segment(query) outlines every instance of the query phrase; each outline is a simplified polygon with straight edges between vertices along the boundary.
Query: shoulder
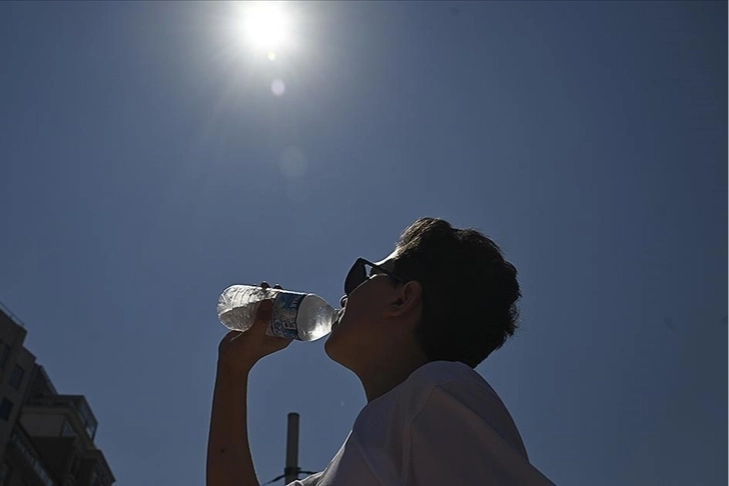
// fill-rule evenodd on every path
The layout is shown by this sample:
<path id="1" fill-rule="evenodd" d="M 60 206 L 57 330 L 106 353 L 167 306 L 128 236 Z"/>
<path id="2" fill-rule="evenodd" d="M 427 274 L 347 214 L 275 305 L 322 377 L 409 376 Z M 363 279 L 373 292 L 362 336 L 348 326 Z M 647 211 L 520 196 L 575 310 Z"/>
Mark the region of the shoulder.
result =
<path id="1" fill-rule="evenodd" d="M 406 381 L 410 381 L 416 383 L 432 382 L 440 384 L 461 380 L 470 380 L 480 378 L 479 374 L 469 366 L 463 363 L 454 361 L 433 361 L 425 364 L 413 371 Z"/>
<path id="2" fill-rule="evenodd" d="M 481 375 L 467 365 L 459 362 L 443 361 L 432 361 L 418 368 L 410 374 L 408 378 L 395 389 L 392 398 L 395 403 L 395 408 L 403 418 L 414 418 L 430 400 L 433 395 L 445 392 L 449 393 L 467 389 L 475 392 L 483 397 L 488 397 L 498 400 L 498 396 Z"/>
<path id="3" fill-rule="evenodd" d="M 411 409 L 414 426 L 416 418 L 421 418 L 420 425 L 429 421 L 454 430 L 464 427 L 471 429 L 488 427 L 489 431 L 493 431 L 523 455 L 527 457 L 524 445 L 515 423 L 507 408 L 497 393 L 479 373 L 463 363 L 442 361 L 429 363 L 415 371 L 408 380 L 412 378 L 411 387 L 422 390 L 418 399 L 417 409 Z"/>
<path id="4" fill-rule="evenodd" d="M 426 364 L 415 370 L 407 379 L 403 384 L 403 388 L 415 391 L 421 391 L 429 394 L 434 388 L 453 388 L 461 385 L 481 387 L 486 392 L 496 395 L 495 391 L 491 387 L 481 375 L 469 366 L 461 362 L 443 361 L 434 361 Z"/>
<path id="5" fill-rule="evenodd" d="M 443 361 L 435 361 L 427 363 L 413 371 L 406 380 L 387 393 L 367 404 L 357 417 L 353 430 L 357 433 L 365 430 L 370 432 L 375 425 L 387 422 L 394 427 L 407 426 L 428 404 L 433 405 L 433 398 L 445 394 L 466 402 L 501 402 L 496 393 L 478 373 L 467 365 L 459 362 Z"/>

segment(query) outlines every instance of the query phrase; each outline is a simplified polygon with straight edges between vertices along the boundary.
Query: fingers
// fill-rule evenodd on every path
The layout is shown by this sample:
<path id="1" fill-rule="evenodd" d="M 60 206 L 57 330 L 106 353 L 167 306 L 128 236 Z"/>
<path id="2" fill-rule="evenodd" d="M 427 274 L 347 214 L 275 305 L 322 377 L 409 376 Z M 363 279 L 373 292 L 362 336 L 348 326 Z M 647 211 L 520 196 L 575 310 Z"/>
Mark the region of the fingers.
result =
<path id="1" fill-rule="evenodd" d="M 255 328 L 264 328 L 271 322 L 273 305 L 273 299 L 262 300 L 257 311 L 253 326 Z M 271 288 L 269 283 L 266 281 L 262 281 L 260 286 L 263 290 L 267 290 Z M 272 289 L 283 290 L 281 285 L 277 283 Z"/>
<path id="2" fill-rule="evenodd" d="M 255 320 L 254 324 L 267 324 L 271 321 L 273 305 L 273 300 L 265 300 L 260 303 L 257 311 Z"/>

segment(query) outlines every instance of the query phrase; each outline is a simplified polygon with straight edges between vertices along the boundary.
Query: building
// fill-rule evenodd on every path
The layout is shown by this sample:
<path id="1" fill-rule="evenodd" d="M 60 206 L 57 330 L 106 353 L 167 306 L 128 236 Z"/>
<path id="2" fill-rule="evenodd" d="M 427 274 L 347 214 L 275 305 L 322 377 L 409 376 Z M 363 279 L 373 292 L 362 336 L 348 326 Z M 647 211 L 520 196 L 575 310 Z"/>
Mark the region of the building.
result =
<path id="1" fill-rule="evenodd" d="M 27 332 L 21 321 L 0 303 L 0 486 L 110 486 L 116 481 L 102 452 L 93 444 L 98 424 L 88 403 L 83 395 L 59 394 L 42 366 L 37 364 L 35 356 L 22 346 Z"/>

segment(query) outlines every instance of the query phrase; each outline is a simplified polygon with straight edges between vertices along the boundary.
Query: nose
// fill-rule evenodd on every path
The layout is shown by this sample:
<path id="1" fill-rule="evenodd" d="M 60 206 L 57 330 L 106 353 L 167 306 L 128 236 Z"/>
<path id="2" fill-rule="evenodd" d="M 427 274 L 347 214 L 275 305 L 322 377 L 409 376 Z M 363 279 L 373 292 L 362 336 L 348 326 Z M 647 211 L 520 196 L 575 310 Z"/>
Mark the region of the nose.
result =
<path id="1" fill-rule="evenodd" d="M 345 295 L 341 297 L 340 302 L 340 307 L 343 308 L 345 307 L 348 297 L 349 296 Z"/>

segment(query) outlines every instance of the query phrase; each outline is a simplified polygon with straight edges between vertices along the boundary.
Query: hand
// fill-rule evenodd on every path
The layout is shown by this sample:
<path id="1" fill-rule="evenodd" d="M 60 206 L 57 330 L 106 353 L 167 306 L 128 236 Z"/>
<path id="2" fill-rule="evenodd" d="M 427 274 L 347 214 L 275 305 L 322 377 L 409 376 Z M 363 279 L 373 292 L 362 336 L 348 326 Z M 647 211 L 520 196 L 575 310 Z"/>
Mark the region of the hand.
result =
<path id="1" fill-rule="evenodd" d="M 273 300 L 265 300 L 260 303 L 257 311 L 255 320 L 251 328 L 244 332 L 236 331 L 229 331 L 219 344 L 219 364 L 241 371 L 249 370 L 261 358 L 285 348 L 291 343 L 292 339 L 281 338 L 267 335 L 266 331 L 272 316 Z M 264 289 L 271 288 L 267 282 L 263 282 L 260 286 Z M 283 289 L 280 285 L 276 284 L 273 289 Z"/>

